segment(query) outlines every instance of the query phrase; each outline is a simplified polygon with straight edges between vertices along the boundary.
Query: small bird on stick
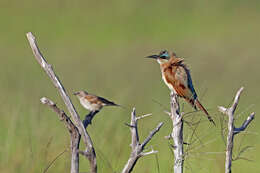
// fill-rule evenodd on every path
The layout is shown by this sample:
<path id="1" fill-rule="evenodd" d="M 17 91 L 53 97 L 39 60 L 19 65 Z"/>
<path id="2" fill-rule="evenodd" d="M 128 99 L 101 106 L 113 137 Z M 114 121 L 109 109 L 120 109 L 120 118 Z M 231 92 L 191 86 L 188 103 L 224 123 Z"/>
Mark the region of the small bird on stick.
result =
<path id="1" fill-rule="evenodd" d="M 153 55 L 146 57 L 148 58 L 152 58 L 157 60 L 157 61 L 160 65 L 162 76 L 162 78 L 165 83 L 169 88 L 172 91 L 180 97 L 184 98 L 188 103 L 190 103 L 197 111 L 197 107 L 205 113 L 209 121 L 212 122 L 215 126 L 215 123 L 207 111 L 198 100 L 197 95 L 193 86 L 191 77 L 190 72 L 186 65 L 183 63 L 184 59 L 182 58 L 177 57 L 175 53 L 173 51 L 170 55 L 167 50 L 163 50 L 157 55 Z"/>
<path id="2" fill-rule="evenodd" d="M 113 102 L 106 99 L 102 97 L 97 96 L 89 93 L 85 91 L 77 91 L 79 92 L 75 92 L 74 94 L 79 100 L 82 106 L 86 109 L 90 111 L 91 112 L 87 115 L 86 116 L 84 121 L 83 122 L 85 129 L 88 124 L 91 124 L 91 121 L 94 116 L 105 106 L 121 106 Z"/>

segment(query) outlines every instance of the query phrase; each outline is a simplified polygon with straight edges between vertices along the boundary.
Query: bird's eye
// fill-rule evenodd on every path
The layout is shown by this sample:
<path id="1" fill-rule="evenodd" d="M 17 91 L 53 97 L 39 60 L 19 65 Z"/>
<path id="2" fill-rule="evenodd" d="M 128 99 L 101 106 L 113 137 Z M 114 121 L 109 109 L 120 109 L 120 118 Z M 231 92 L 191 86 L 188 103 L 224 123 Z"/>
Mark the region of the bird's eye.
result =
<path id="1" fill-rule="evenodd" d="M 165 59 L 169 56 L 167 52 L 163 53 L 160 57 L 160 58 Z"/>

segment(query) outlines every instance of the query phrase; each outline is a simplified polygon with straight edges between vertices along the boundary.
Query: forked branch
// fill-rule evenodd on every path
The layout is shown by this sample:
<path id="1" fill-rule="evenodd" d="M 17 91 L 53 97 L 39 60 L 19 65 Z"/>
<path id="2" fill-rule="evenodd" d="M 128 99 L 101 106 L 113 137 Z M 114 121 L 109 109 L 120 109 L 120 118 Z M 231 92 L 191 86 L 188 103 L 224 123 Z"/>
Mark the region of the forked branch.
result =
<path id="1" fill-rule="evenodd" d="M 45 97 L 44 97 L 40 99 L 41 103 L 46 105 L 50 107 L 54 112 L 56 112 L 60 120 L 62 121 L 69 132 L 70 134 L 70 138 L 71 156 L 71 173 L 78 173 L 79 171 L 79 152 L 78 154 L 80 139 L 80 135 L 77 128 L 66 114 L 65 112 L 58 108 L 56 104 L 52 101 L 49 99 Z"/>
<path id="2" fill-rule="evenodd" d="M 54 72 L 51 65 L 47 63 L 47 62 L 43 56 L 39 49 L 35 38 L 31 32 L 30 32 L 26 34 L 26 35 L 33 52 L 35 58 L 40 65 L 49 77 L 54 85 L 58 90 L 67 108 L 71 115 L 72 119 L 80 134 L 86 147 L 84 152 L 87 152 L 86 156 L 87 156 L 90 163 L 91 173 L 96 173 L 97 171 L 96 155 L 95 152 L 92 141 L 89 135 L 85 129 L 83 124 L 71 101 L 59 79 Z"/>
<path id="3" fill-rule="evenodd" d="M 231 173 L 232 159 L 232 154 L 233 148 L 234 142 L 233 144 L 234 139 L 234 135 L 238 134 L 246 129 L 252 120 L 254 119 L 255 113 L 251 113 L 251 114 L 238 129 L 234 125 L 234 114 L 236 110 L 239 100 L 241 94 L 244 88 L 242 87 L 241 87 L 236 94 L 235 98 L 231 107 L 230 108 L 226 108 L 222 106 L 219 106 L 219 111 L 227 115 L 228 117 L 228 130 L 227 139 L 226 154 L 225 169 L 225 173 Z"/>
<path id="4" fill-rule="evenodd" d="M 156 133 L 159 131 L 163 124 L 161 121 L 154 130 L 150 131 L 150 133 L 146 138 L 143 143 L 140 143 L 139 138 L 137 122 L 141 119 L 151 115 L 152 114 L 147 114 L 142 116 L 136 117 L 136 112 L 134 107 L 133 110 L 131 114 L 131 123 L 126 125 L 129 126 L 131 131 L 131 139 L 132 137 L 131 143 L 131 147 L 132 149 L 131 154 L 123 170 L 122 169 L 122 173 L 130 173 L 133 169 L 137 161 L 140 157 L 156 153 L 158 152 L 152 149 L 150 150 L 152 151 L 144 152 L 145 147 Z"/>

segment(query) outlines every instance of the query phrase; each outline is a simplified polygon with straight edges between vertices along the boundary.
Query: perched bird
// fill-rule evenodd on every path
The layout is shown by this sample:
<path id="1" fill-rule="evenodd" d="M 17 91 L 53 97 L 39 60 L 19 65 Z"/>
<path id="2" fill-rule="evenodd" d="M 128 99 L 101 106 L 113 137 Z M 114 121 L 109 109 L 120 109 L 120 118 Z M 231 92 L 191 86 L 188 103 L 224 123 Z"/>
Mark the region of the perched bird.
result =
<path id="1" fill-rule="evenodd" d="M 91 121 L 95 114 L 99 112 L 104 106 L 119 106 L 119 105 L 104 98 L 94 95 L 87 93 L 89 92 L 83 91 L 77 91 L 79 92 L 75 92 L 74 94 L 79 100 L 82 106 L 86 109 L 90 111 L 90 113 L 88 114 L 83 122 L 83 123 L 85 127 L 89 124 L 91 124 Z"/>
<path id="2" fill-rule="evenodd" d="M 162 76 L 162 78 L 165 83 L 169 88 L 171 91 L 175 92 L 178 96 L 183 98 L 189 103 L 197 110 L 197 107 L 205 113 L 209 121 L 213 123 L 215 126 L 215 123 L 207 111 L 198 100 L 197 95 L 193 86 L 191 77 L 190 72 L 186 65 L 183 63 L 184 59 L 182 58 L 177 57 L 175 53 L 173 53 L 169 54 L 167 50 L 166 50 L 159 52 L 159 55 L 153 55 L 146 57 L 148 58 L 152 58 L 157 60 L 157 61 L 160 65 Z"/>

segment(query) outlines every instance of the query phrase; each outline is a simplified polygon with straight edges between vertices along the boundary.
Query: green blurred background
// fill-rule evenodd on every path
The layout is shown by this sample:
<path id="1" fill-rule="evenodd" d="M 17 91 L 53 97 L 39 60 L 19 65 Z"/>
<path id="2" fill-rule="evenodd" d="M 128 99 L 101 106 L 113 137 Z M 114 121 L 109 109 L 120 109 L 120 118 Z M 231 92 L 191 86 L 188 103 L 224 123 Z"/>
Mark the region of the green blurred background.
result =
<path id="1" fill-rule="evenodd" d="M 60 78 L 82 118 L 87 112 L 71 94 L 75 91 L 83 89 L 114 101 L 127 107 L 129 109 L 111 108 L 106 108 L 97 115 L 88 130 L 92 138 L 96 149 L 99 172 L 120 172 L 129 157 L 130 151 L 130 131 L 123 123 L 129 122 L 131 107 L 136 107 L 138 115 L 149 113 L 153 113 L 152 117 L 139 122 L 141 140 L 161 121 L 165 122 L 160 132 L 154 137 L 149 145 L 160 152 L 156 155 L 151 155 L 140 159 L 133 172 L 156 173 L 163 173 L 172 172 L 172 162 L 173 158 L 169 142 L 163 138 L 170 133 L 172 125 L 169 118 L 162 110 L 169 108 L 169 91 L 161 79 L 159 67 L 157 63 L 144 57 L 158 52 L 163 49 L 174 50 L 179 56 L 183 56 L 191 69 L 194 84 L 199 97 L 217 122 L 216 128 L 211 125 L 201 113 L 195 113 L 185 119 L 189 121 L 202 121 L 196 132 L 202 143 L 195 138 L 191 139 L 191 130 L 186 124 L 184 131 L 184 141 L 192 143 L 192 149 L 187 156 L 185 163 L 185 172 L 214 173 L 224 173 L 225 145 L 221 137 L 219 120 L 222 116 L 217 110 L 218 105 L 229 106 L 235 93 L 242 86 L 246 87 L 237 111 L 236 125 L 240 125 L 251 112 L 259 110 L 259 58 L 258 54 L 260 34 L 260 2 L 256 0 L 247 1 L 243 0 L 221 0 L 217 1 L 201 0 L 195 1 L 115 0 L 107 1 L 35 0 L 0 0 L 0 54 L 1 58 L 0 69 L 0 89 L 1 93 L 0 106 L 0 172 L 7 173 L 43 172 L 50 162 L 60 153 L 69 147 L 69 136 L 66 130 L 55 114 L 48 108 L 40 104 L 39 99 L 44 96 L 51 98 L 62 108 L 67 111 L 59 95 L 46 75 L 35 60 L 25 35 L 29 30 L 36 36 L 41 51 Z M 254 146 L 254 148 L 245 152 L 242 156 L 253 161 L 238 160 L 232 163 L 234 172 L 246 172 L 255 173 L 260 171 L 259 161 L 260 155 L 257 113 L 256 118 L 245 133 L 238 135 L 235 140 L 234 157 L 245 146 Z M 69 172 L 70 164 L 69 152 L 65 152 L 49 169 L 48 173 L 61 172 Z M 80 163 L 81 173 L 88 169 L 88 162 L 83 158 Z M 192 111 L 190 106 L 181 100 L 182 109 L 186 112 Z"/>

